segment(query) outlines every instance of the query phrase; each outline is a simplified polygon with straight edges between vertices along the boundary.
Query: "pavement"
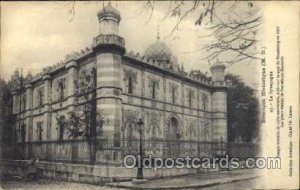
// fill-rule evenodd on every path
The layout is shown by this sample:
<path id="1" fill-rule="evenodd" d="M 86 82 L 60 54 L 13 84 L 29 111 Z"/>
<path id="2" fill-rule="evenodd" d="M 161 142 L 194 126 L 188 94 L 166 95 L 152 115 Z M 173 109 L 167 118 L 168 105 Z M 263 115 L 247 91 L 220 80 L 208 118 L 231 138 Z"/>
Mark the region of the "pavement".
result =
<path id="1" fill-rule="evenodd" d="M 131 181 L 123 182 L 116 182 L 107 184 L 107 186 L 120 189 L 120 188 L 125 189 L 136 189 L 140 190 L 145 189 L 149 189 L 153 190 L 158 189 L 187 189 L 204 188 L 224 184 L 231 183 L 259 178 L 258 170 L 252 169 L 240 169 L 242 170 L 226 171 L 218 172 L 201 174 L 185 176 L 163 179 L 151 180 L 145 181 L 139 184 L 133 183 Z"/>
<path id="2" fill-rule="evenodd" d="M 20 177 L 21 178 L 13 178 L 0 181 L 0 189 L 4 189 L 41 190 L 51 190 L 55 189 L 70 190 L 76 189 L 85 190 L 104 190 L 137 189 L 141 190 L 146 189 L 200 189 L 204 190 L 227 189 L 242 189 L 246 188 L 253 189 L 262 189 L 262 181 L 258 174 L 257 170 L 251 169 L 241 169 L 243 170 L 227 171 L 201 174 L 177 177 L 167 178 L 163 179 L 149 180 L 140 184 L 136 184 L 129 182 L 110 183 L 103 186 L 88 184 L 62 181 L 57 179 L 39 179 L 35 181 L 29 181 Z"/>
<path id="3" fill-rule="evenodd" d="M 52 179 L 40 179 L 36 181 L 28 181 L 20 179 L 21 180 L 14 179 L 12 179 L 8 181 L 1 181 L 0 184 L 0 190 L 4 189 L 5 190 L 57 190 L 106 190 L 116 190 L 113 188 L 109 187 L 108 187 L 89 184 L 61 181 Z M 115 189 L 120 190 L 119 189 Z"/>

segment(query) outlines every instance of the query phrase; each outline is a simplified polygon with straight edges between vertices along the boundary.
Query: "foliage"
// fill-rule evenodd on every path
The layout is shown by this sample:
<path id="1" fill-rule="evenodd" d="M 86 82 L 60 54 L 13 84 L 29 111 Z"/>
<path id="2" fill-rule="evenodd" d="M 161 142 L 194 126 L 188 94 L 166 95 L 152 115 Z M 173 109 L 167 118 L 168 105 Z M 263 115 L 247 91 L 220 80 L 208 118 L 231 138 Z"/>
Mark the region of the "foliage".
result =
<path id="1" fill-rule="evenodd" d="M 75 85 L 75 89 L 78 103 L 82 104 L 76 108 L 76 110 L 68 112 L 66 115 L 56 115 L 57 124 L 59 127 L 63 127 L 65 132 L 68 136 L 70 138 L 84 137 L 88 139 L 96 138 L 97 135 L 101 135 L 102 130 L 101 128 L 103 123 L 103 119 L 99 113 L 96 108 L 96 72 L 93 68 L 92 71 L 88 73 L 85 69 L 81 71 L 79 79 L 74 81 Z"/>
<path id="2" fill-rule="evenodd" d="M 240 137 L 243 142 L 250 142 L 254 140 L 254 139 L 258 137 L 259 129 L 259 107 L 257 98 L 255 97 L 255 93 L 254 89 L 246 85 L 238 76 L 230 74 L 226 74 L 225 78 L 230 84 L 227 93 L 227 102 L 228 124 L 228 140 L 232 142 L 233 141 L 237 141 Z"/>
<path id="3" fill-rule="evenodd" d="M 10 84 L 5 81 L 2 79 L 0 79 L 0 136 L 1 134 L 0 138 L 1 142 L 0 143 L 9 144 L 11 144 L 13 140 L 13 136 L 11 135 L 6 135 L 9 134 L 13 134 L 13 127 L 12 127 L 15 121 L 15 119 L 13 115 L 12 114 L 12 96 L 10 92 Z"/>

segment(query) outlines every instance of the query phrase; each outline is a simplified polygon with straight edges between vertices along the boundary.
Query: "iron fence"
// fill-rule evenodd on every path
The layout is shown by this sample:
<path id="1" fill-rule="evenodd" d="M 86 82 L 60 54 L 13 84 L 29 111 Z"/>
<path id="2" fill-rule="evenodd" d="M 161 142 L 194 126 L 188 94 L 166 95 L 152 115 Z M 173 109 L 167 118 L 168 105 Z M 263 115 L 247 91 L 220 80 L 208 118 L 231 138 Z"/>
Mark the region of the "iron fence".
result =
<path id="1" fill-rule="evenodd" d="M 259 152 L 259 144 L 247 143 L 214 142 L 197 141 L 187 140 L 176 140 L 154 139 L 142 141 L 142 148 L 144 156 L 152 155 L 154 157 L 159 157 L 163 158 L 170 157 L 183 157 L 187 156 L 194 157 L 221 157 L 227 154 L 231 157 L 236 157 L 243 159 L 250 157 L 257 157 Z M 66 140 L 62 141 L 48 141 L 34 142 L 18 143 L 1 147 L 3 158 L 22 159 L 28 159 L 33 157 L 37 157 L 42 160 L 76 162 L 89 162 L 90 152 L 90 142 L 86 140 Z M 139 140 L 121 140 L 119 146 L 115 146 L 114 142 L 102 139 L 97 141 L 96 145 L 97 149 L 97 159 L 101 159 L 103 153 L 103 158 L 114 160 L 121 160 L 127 155 L 139 155 Z M 110 155 L 118 155 L 116 156 L 108 156 Z"/>

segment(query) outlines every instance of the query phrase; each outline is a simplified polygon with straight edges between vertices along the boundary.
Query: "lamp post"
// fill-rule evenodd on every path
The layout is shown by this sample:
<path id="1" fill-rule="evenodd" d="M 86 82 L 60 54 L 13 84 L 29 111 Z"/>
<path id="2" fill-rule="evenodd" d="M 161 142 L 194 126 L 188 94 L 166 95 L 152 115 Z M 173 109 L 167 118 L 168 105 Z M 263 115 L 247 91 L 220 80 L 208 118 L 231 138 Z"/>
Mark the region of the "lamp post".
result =
<path id="1" fill-rule="evenodd" d="M 138 165 L 137 175 L 137 179 L 143 179 L 143 164 L 142 166 L 143 160 L 142 162 L 143 158 L 142 145 L 142 134 L 143 130 L 142 127 L 144 124 L 144 123 L 141 118 L 140 118 L 138 122 L 137 123 L 139 127 L 138 131 L 139 131 L 140 136 L 140 140 L 139 149 L 140 159 L 141 163 L 139 164 Z"/>

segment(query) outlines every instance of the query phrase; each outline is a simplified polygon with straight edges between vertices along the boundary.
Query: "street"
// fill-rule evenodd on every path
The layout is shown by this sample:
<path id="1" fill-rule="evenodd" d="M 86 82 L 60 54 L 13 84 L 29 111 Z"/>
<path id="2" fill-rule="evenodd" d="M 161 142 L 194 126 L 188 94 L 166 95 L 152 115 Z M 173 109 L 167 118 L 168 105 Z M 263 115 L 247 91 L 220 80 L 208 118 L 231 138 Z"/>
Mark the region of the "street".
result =
<path id="1" fill-rule="evenodd" d="M 56 190 L 54 189 L 69 190 L 77 189 L 84 190 L 112 190 L 113 188 L 99 186 L 81 183 L 69 182 L 60 181 L 47 179 L 41 179 L 37 181 L 13 180 L 5 181 L 1 182 L 1 187 L 2 189 L 31 190 Z"/>
<path id="2" fill-rule="evenodd" d="M 213 186 L 205 188 L 198 188 L 204 190 L 209 190 L 226 189 L 263 189 L 263 185 L 261 179 L 259 178 L 257 179 L 246 180 L 235 182 L 229 183 L 218 185 Z"/>
<path id="3" fill-rule="evenodd" d="M 22 181 L 13 181 L 1 182 L 1 188 L 4 189 L 9 189 L 14 190 L 12 189 L 21 190 L 30 190 L 34 189 L 39 190 L 55 190 L 53 189 L 70 190 L 76 189 L 85 190 L 114 190 L 118 189 L 119 190 L 121 188 L 115 188 L 103 186 L 99 186 L 87 184 L 78 183 L 70 182 L 66 182 L 50 180 L 42 179 L 44 180 L 39 180 L 38 182 L 28 181 L 30 182 Z M 260 180 L 261 179 L 254 179 L 250 180 L 246 180 L 237 182 L 223 184 L 219 185 L 215 185 L 210 187 L 202 188 L 194 188 L 197 189 L 211 190 L 224 189 L 242 189 L 246 188 L 251 189 L 260 189 L 262 188 L 262 184 Z"/>
<path id="4" fill-rule="evenodd" d="M 17 189 L 32 190 L 30 189 L 47 190 L 59 189 L 68 190 L 74 189 L 93 190 L 103 190 L 126 189 L 193 189 L 205 189 L 209 190 L 218 189 L 241 189 L 245 188 L 254 189 L 259 189 L 263 188 L 263 184 L 261 178 L 256 174 L 255 170 L 238 170 L 236 171 L 231 171 L 216 173 L 212 173 L 196 175 L 178 177 L 162 179 L 153 180 L 149 180 L 144 183 L 140 184 L 134 184 L 130 181 L 126 182 L 115 182 L 108 184 L 105 186 L 63 181 L 50 179 L 41 179 L 34 181 L 29 181 L 25 179 L 16 177 L 7 179 L 1 182 L 1 187 L 4 189 Z"/>

